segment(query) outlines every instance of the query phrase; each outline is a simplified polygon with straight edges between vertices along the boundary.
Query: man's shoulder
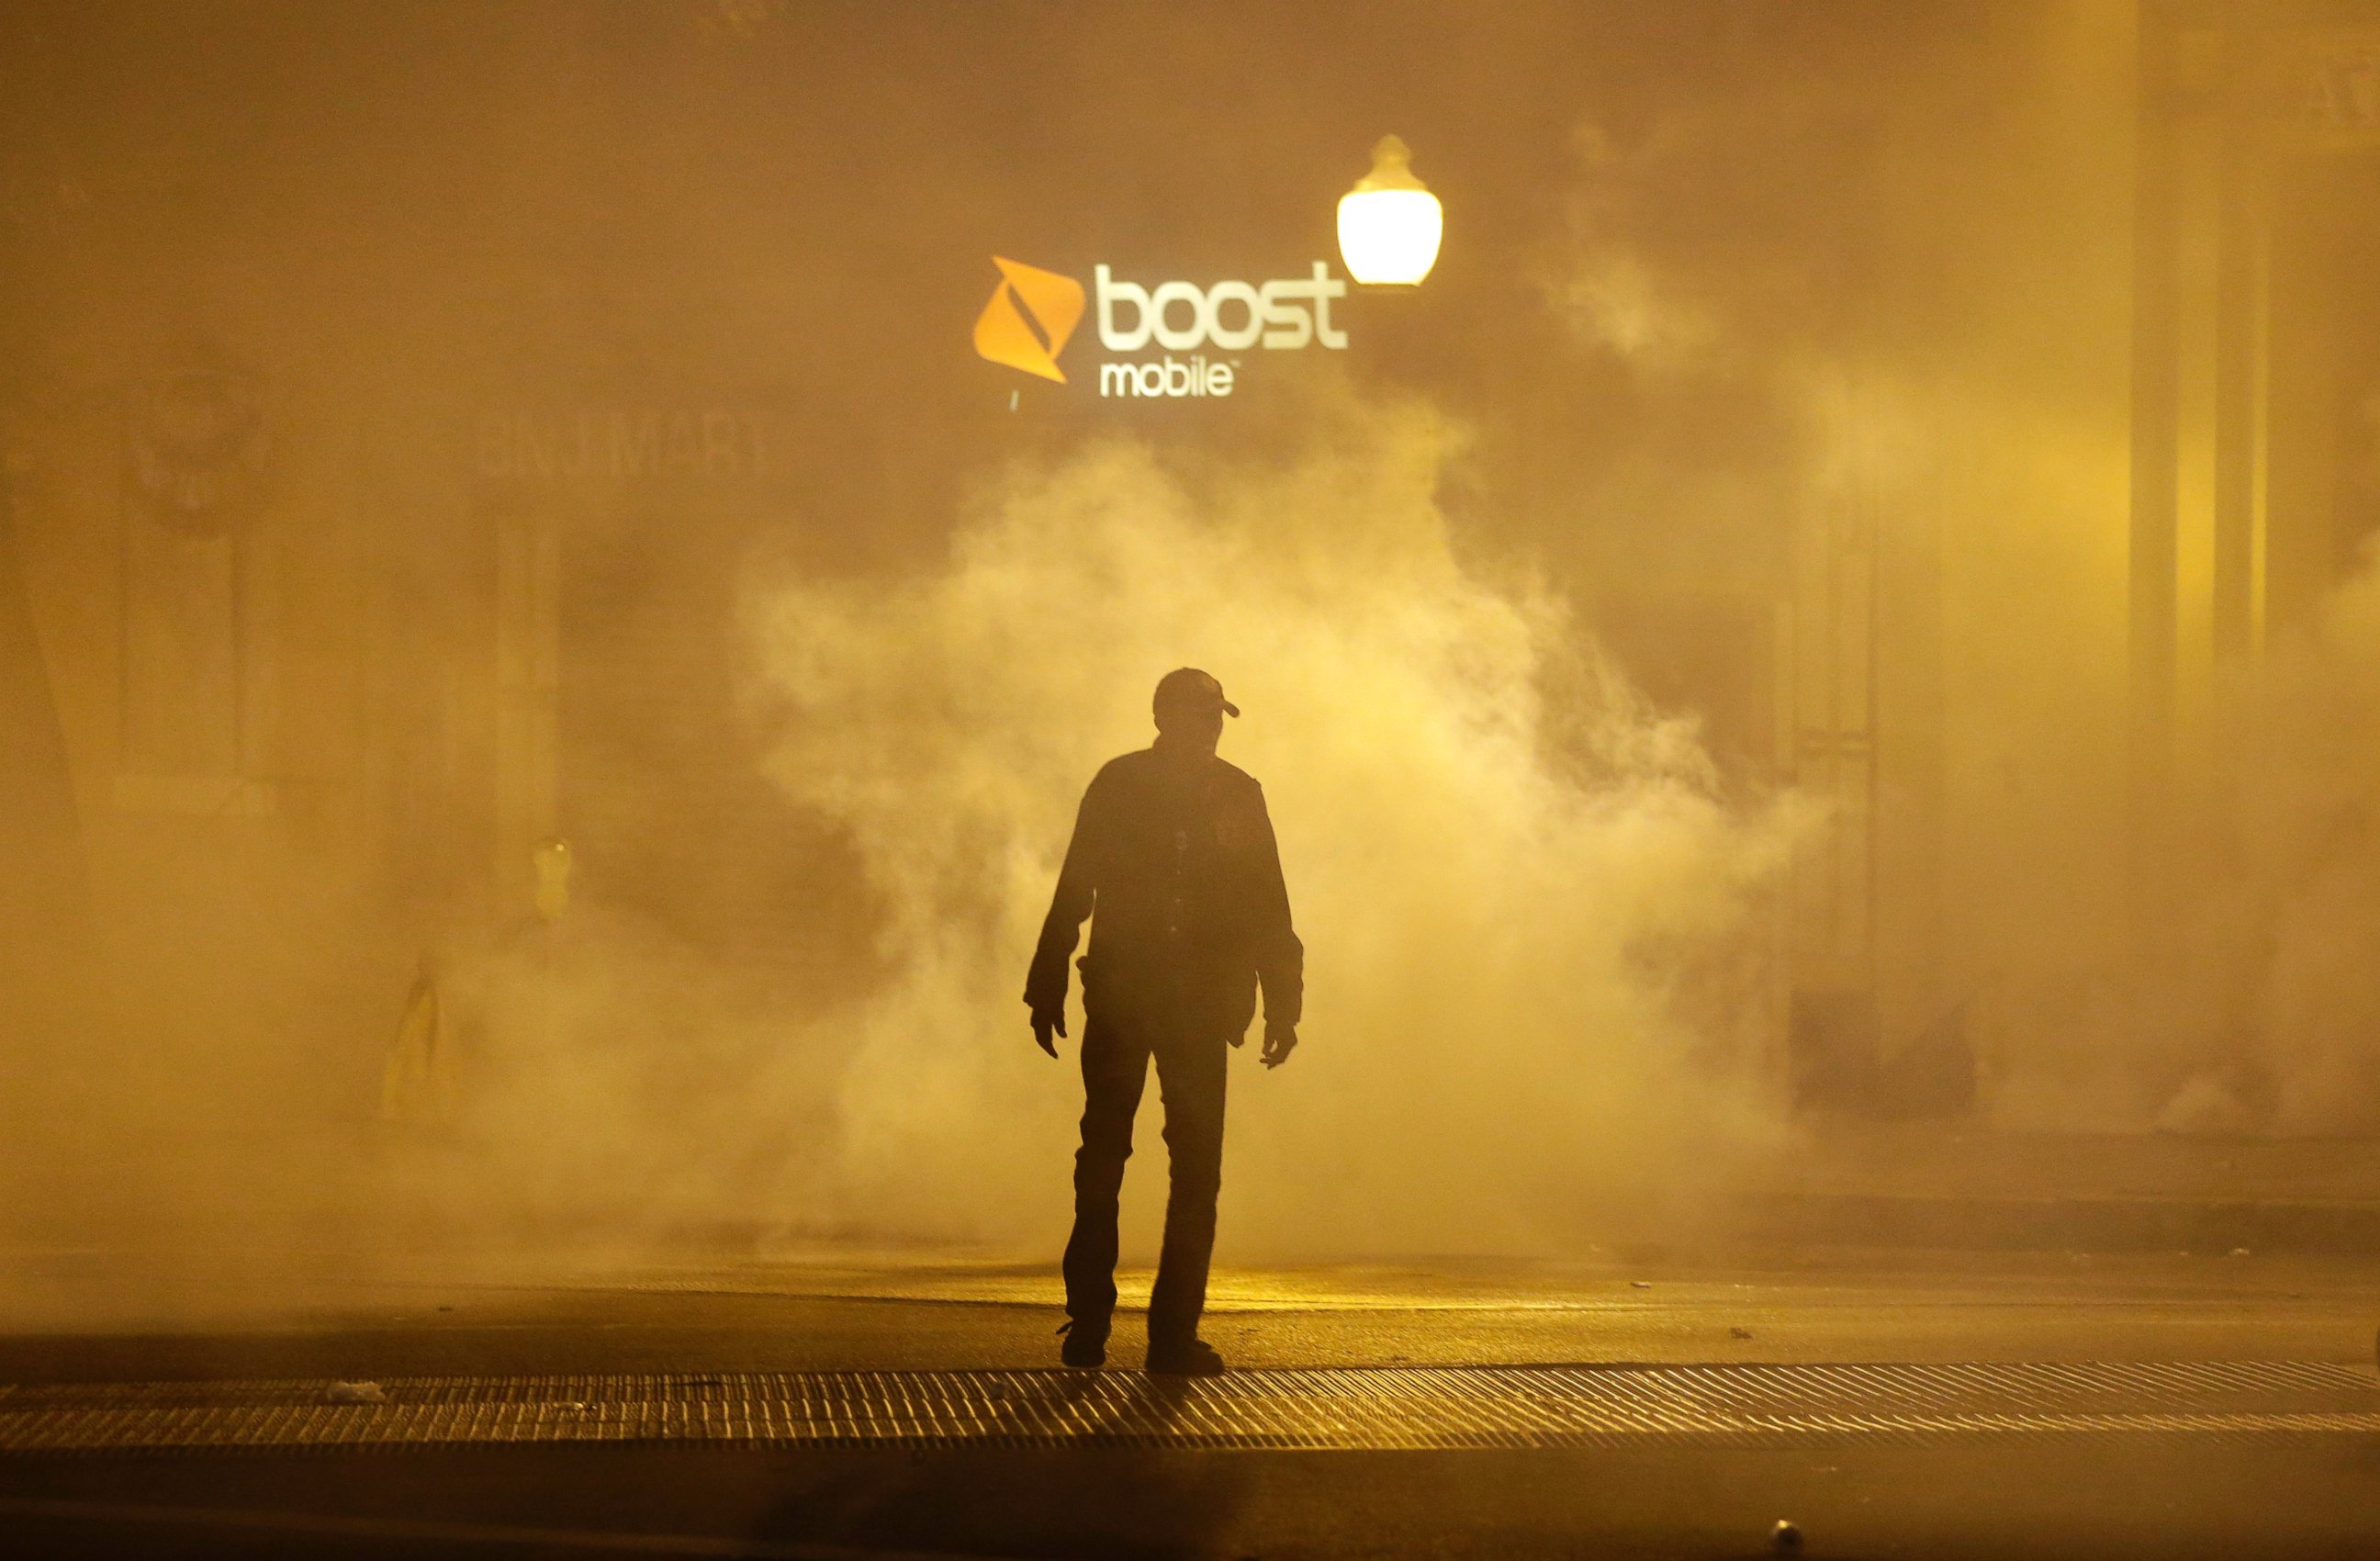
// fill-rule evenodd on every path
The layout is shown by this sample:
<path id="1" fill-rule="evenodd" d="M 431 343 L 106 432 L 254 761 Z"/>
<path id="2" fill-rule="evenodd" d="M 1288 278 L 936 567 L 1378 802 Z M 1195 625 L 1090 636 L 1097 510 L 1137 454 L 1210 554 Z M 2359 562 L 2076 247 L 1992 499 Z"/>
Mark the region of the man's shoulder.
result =
<path id="1" fill-rule="evenodd" d="M 1104 763 L 1089 783 L 1092 790 L 1134 786 L 1155 776 L 1163 756 L 1154 748 L 1146 748 L 1121 755 Z M 1260 783 L 1245 771 L 1217 756 L 1208 759 L 1217 784 L 1228 791 L 1261 793 Z"/>
<path id="2" fill-rule="evenodd" d="M 1120 755 L 1102 765 L 1093 777 L 1092 785 L 1130 780 L 1147 769 L 1154 756 L 1152 749 L 1141 749 Z"/>
<path id="3" fill-rule="evenodd" d="M 1113 801 L 1127 798 L 1145 789 L 1151 771 L 1153 756 L 1150 750 L 1143 749 L 1121 755 L 1104 763 L 1094 775 L 1086 790 L 1086 800 L 1103 797 Z"/>
<path id="4" fill-rule="evenodd" d="M 1254 792 L 1261 792 L 1260 783 L 1250 774 L 1219 756 L 1214 761 L 1223 784 L 1237 789 Z"/>

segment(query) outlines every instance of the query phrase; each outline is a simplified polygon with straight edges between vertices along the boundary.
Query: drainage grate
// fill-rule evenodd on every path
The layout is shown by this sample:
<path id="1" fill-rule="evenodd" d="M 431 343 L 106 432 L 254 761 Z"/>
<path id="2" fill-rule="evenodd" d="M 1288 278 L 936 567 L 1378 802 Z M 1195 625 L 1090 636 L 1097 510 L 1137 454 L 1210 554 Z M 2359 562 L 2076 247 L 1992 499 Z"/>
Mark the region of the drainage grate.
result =
<path id="1" fill-rule="evenodd" d="M 1741 1446 L 1823 1438 L 2042 1433 L 2380 1434 L 2380 1384 L 2361 1368 L 2320 1362 L 2043 1363 L 1477 1367 L 1249 1371 L 1209 1381 L 1162 1381 L 1126 1372 L 892 1372 L 388 1379 L 382 1404 L 330 1404 L 327 1382 L 295 1380 L 0 1387 L 0 1452 L 140 1452 L 192 1449 L 390 1448 L 465 1444 L 655 1441 L 802 1446 L 1106 1445 L 1251 1449 L 1548 1448 L 1666 1437 Z"/>

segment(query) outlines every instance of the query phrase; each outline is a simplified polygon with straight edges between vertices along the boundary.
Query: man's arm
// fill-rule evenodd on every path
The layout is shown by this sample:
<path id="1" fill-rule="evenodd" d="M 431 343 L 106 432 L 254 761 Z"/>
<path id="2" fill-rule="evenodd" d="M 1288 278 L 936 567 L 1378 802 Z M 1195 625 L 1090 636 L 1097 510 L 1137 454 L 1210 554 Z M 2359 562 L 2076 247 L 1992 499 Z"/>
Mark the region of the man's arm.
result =
<path id="1" fill-rule="evenodd" d="M 1302 1017 L 1303 986 L 1303 944 L 1294 930 L 1277 841 L 1258 787 L 1256 810 L 1262 826 L 1258 836 L 1255 910 L 1257 969 L 1264 998 L 1265 1040 L 1260 1059 L 1269 1067 L 1284 1062 L 1297 1043 L 1295 1029 Z"/>
<path id="2" fill-rule="evenodd" d="M 1038 1043 L 1054 1058 L 1057 1052 L 1050 1035 L 1066 1035 L 1064 1014 L 1069 983 L 1069 965 L 1084 921 L 1092 914 L 1096 899 L 1102 808 L 1099 805 L 1099 786 L 1096 778 L 1084 795 L 1059 880 L 1037 945 L 1024 995 Z"/>

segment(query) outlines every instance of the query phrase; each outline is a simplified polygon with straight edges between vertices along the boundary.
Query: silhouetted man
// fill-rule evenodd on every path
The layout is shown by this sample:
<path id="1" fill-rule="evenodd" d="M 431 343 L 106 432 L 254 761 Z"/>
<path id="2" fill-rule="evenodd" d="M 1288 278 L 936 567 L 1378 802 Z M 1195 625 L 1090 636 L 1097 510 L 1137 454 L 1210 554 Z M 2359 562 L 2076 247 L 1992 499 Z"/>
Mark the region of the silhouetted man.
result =
<path id="1" fill-rule="evenodd" d="M 1294 1049 L 1302 1000 L 1302 946 L 1294 931 L 1274 836 L 1258 782 L 1215 755 L 1225 716 L 1241 713 L 1207 672 L 1185 668 L 1166 674 L 1155 690 L 1155 744 L 1109 762 L 1088 786 L 1025 991 L 1037 1042 L 1054 1058 L 1052 1033 L 1063 1037 L 1068 964 L 1084 918 L 1096 915 L 1082 968 L 1086 1020 L 1081 1059 L 1087 1097 L 1075 1179 L 1076 1216 L 1063 1262 L 1069 1319 L 1062 1358 L 1071 1366 L 1103 1364 L 1116 1292 L 1118 1197 L 1149 1061 L 1157 1062 L 1172 1175 L 1160 1260 L 1149 1307 L 1148 1370 L 1158 1373 L 1219 1374 L 1222 1359 L 1197 1336 L 1214 1235 L 1224 1117 L 1227 1048 L 1243 1044 L 1261 983 L 1267 1013 L 1262 1062 L 1278 1067 Z"/>

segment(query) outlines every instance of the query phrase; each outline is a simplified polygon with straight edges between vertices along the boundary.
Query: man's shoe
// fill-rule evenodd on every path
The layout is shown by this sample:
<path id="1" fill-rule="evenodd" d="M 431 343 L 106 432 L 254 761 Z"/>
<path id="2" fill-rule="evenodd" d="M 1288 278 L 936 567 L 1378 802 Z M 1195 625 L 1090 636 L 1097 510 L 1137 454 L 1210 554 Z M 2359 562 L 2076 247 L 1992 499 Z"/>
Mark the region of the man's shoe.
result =
<path id="1" fill-rule="evenodd" d="M 1105 1363 L 1108 1331 L 1105 1327 L 1089 1328 L 1071 1321 L 1059 1330 L 1062 1336 L 1062 1361 L 1068 1367 L 1095 1370 Z"/>
<path id="2" fill-rule="evenodd" d="M 1146 1370 L 1153 1375 L 1213 1376 L 1223 1374 L 1227 1368 L 1220 1353 L 1203 1340 L 1192 1337 L 1179 1341 L 1151 1342 L 1148 1351 Z"/>

